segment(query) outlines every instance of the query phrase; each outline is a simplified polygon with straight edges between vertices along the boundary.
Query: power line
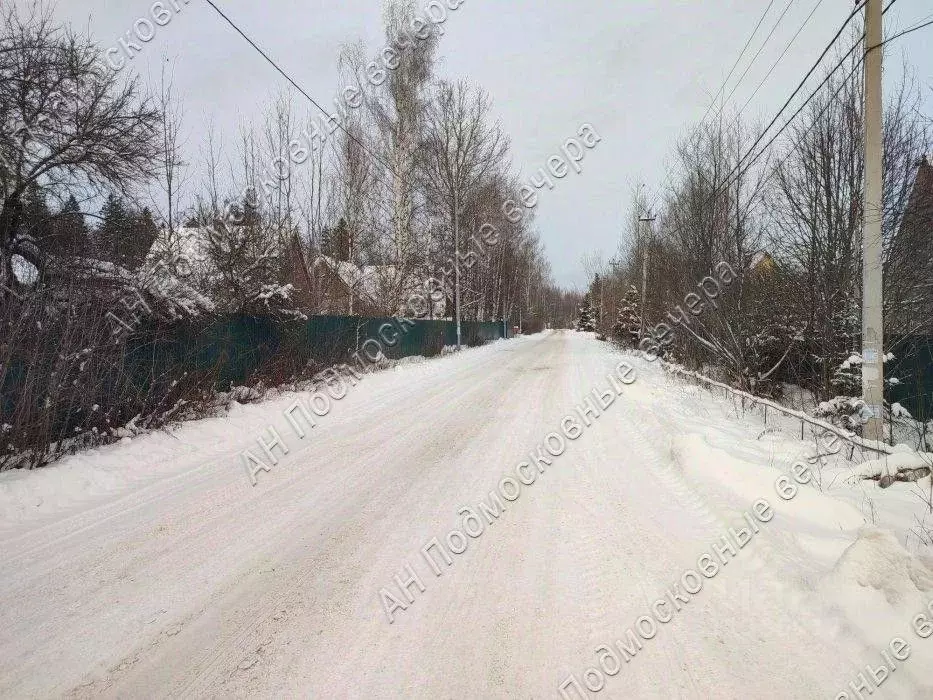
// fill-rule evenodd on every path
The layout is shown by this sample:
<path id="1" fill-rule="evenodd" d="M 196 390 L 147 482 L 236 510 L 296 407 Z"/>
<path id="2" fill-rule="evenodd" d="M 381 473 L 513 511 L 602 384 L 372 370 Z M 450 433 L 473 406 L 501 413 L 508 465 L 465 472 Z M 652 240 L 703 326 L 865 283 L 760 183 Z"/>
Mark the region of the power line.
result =
<path id="1" fill-rule="evenodd" d="M 790 102 L 802 87 L 854 17 L 864 6 L 866 0 L 862 0 L 850 15 L 816 62 L 769 125 L 726 177 L 725 182 L 711 193 L 704 204 L 704 207 L 741 177 L 753 166 L 831 79 L 843 64 L 863 42 L 862 38 L 846 52 L 841 59 L 787 121 L 759 152 L 743 167 L 744 161 L 751 156 L 757 145 L 786 109 Z M 903 36 L 933 25 L 933 19 L 923 21 L 884 40 L 877 46 L 868 48 L 840 82 L 839 86 L 827 101 L 816 117 L 805 129 L 802 136 L 806 136 L 837 98 L 864 62 L 867 51 L 879 48 Z M 798 143 L 792 151 L 783 157 L 777 165 L 782 165 L 792 153 L 801 147 Z M 882 12 L 886 13 L 898 0 L 891 0 Z M 683 227 L 673 229 L 674 234 L 682 232 Z M 773 176 L 777 169 L 775 168 L 768 177 Z"/>
<path id="2" fill-rule="evenodd" d="M 845 20 L 831 40 L 823 50 L 818 58 L 769 124 L 756 139 L 752 145 L 725 177 L 723 184 L 713 190 L 706 200 L 705 206 L 743 176 L 747 171 L 788 127 L 790 123 L 815 96 L 858 45 L 853 46 L 840 62 L 827 76 L 797 111 L 746 166 L 745 162 L 777 122 L 796 96 L 803 88 L 810 77 L 817 69 L 825 57 L 839 39 L 846 28 L 859 11 L 864 7 L 866 0 L 861 0 Z M 894 4 L 898 0 L 891 0 L 885 12 Z"/>
<path id="3" fill-rule="evenodd" d="M 756 96 L 763 85 L 783 59 L 786 54 L 796 41 L 803 30 L 809 23 L 816 12 L 825 0 L 818 0 L 818 1 L 802 24 L 783 50 L 777 59 L 772 65 L 767 73 L 758 84 L 752 94 L 751 94 L 737 114 L 738 119 L 752 100 Z"/>
<path id="4" fill-rule="evenodd" d="M 801 141 L 816 125 L 842 91 L 848 86 L 849 82 L 863 64 L 868 51 L 865 51 L 847 74 L 840 82 L 839 86 L 823 106 L 815 117 L 799 136 L 798 142 L 790 152 L 780 159 L 769 177 L 776 173 L 778 169 L 793 153 L 801 148 Z M 916 26 L 890 37 L 871 49 L 879 48 L 899 37 L 933 23 L 933 19 L 923 25 Z M 830 73 L 834 73 L 857 48 L 862 44 L 864 40 L 859 40 L 845 55 L 840 62 Z M 886 13 L 898 0 L 891 0 L 884 9 L 882 14 Z M 784 128 L 788 126 L 802 109 L 804 105 L 788 120 Z M 749 167 L 762 155 L 758 154 Z"/>
<path id="5" fill-rule="evenodd" d="M 855 44 L 842 58 L 838 64 L 831 70 L 820 84 L 797 109 L 794 113 L 784 124 L 771 138 L 767 143 L 738 174 L 739 178 L 747 172 L 750 167 L 755 164 L 773 143 L 774 143 L 818 93 L 831 79 L 836 72 L 852 54 L 861 43 L 861 41 Z M 757 143 L 757 141 L 739 162 L 737 167 L 741 167 L 743 161 L 750 156 Z M 853 70 L 850 75 L 854 73 L 861 64 L 861 60 Z M 727 179 L 731 180 L 731 172 Z M 733 184 L 730 180 L 727 185 Z M 732 172 L 736 172 L 734 168 Z"/>
<path id="6" fill-rule="evenodd" d="M 721 115 L 730 99 L 744 79 L 784 18 L 794 0 L 790 0 L 787 4 L 756 53 L 737 82 L 723 102 L 718 111 Z M 775 0 L 771 0 L 739 55 L 722 85 L 699 123 L 700 128 L 734 72 L 774 3 Z M 806 25 L 810 20 L 818 7 L 825 0 L 820 0 L 780 56 L 763 80 L 759 83 L 752 95 L 738 113 L 736 121 L 767 79 Z M 649 210 L 653 209 L 663 191 L 659 190 L 652 201 Z M 669 187 L 673 188 L 669 170 L 664 174 Z"/>
<path id="7" fill-rule="evenodd" d="M 787 4 L 766 38 L 750 62 L 730 93 L 724 101 L 721 107 L 720 112 L 724 111 L 725 106 L 734 94 L 765 47 L 768 43 L 783 20 L 795 0 L 790 0 Z"/>
<path id="8" fill-rule="evenodd" d="M 793 121 L 814 98 L 817 94 L 831 79 L 836 72 L 862 43 L 861 39 L 851 47 L 831 71 L 826 75 L 822 81 L 778 131 L 749 163 L 746 167 L 739 172 L 739 178 L 751 167 L 789 126 Z M 794 96 L 793 94 L 769 126 L 764 130 L 759 138 L 740 161 L 737 167 L 741 166 L 742 162 L 749 156 L 764 135 L 776 121 Z M 818 64 L 831 46 L 838 39 L 845 27 L 859 10 L 864 6 L 865 0 L 860 4 L 847 19 L 830 44 L 818 60 Z M 864 62 L 864 54 L 850 73 L 843 81 L 843 85 Z M 886 13 L 898 0 L 891 0 L 884 9 L 882 14 Z M 901 35 L 896 35 L 883 42 L 877 47 L 869 47 L 865 52 L 881 46 Z M 731 186 L 731 172 L 727 179 L 727 184 Z M 798 91 L 806 80 L 805 78 L 794 94 Z M 914 31 L 921 27 L 915 27 L 907 31 Z M 807 77 L 813 72 L 812 68 Z"/>
<path id="9" fill-rule="evenodd" d="M 740 53 L 710 104 L 700 121 L 700 123 L 704 122 L 709 113 L 724 90 L 740 62 L 774 3 L 776 0 L 771 0 L 763 12 L 751 34 L 748 38 Z"/>
<path id="10" fill-rule="evenodd" d="M 736 167 L 726 176 L 726 181 L 709 196 L 704 206 L 739 179 L 751 168 L 829 81 L 836 72 L 863 42 L 860 38 L 843 56 L 839 62 L 830 71 L 820 84 L 768 142 L 744 167 L 740 167 L 745 159 L 752 154 L 754 146 L 739 160 L 737 177 L 733 178 Z M 928 26 L 933 25 L 933 20 L 929 20 L 909 28 L 890 37 L 876 46 L 868 48 L 840 82 L 839 86 L 828 100 L 817 116 L 805 129 L 802 136 L 806 136 L 832 104 L 863 64 L 868 51 L 880 48 L 886 44 L 900 37 Z M 890 0 L 882 14 L 887 12 L 898 0 Z M 783 164 L 791 154 L 789 153 L 781 159 L 778 165 Z M 799 143 L 793 150 L 799 150 Z M 851 16 L 846 21 L 846 25 L 851 20 Z M 776 169 L 769 176 L 773 176 Z M 675 233 L 681 230 L 675 229 Z M 838 35 L 833 42 L 838 39 Z"/>
<path id="11" fill-rule="evenodd" d="M 228 16 L 211 0 L 205 0 L 233 29 L 303 96 L 330 120 L 332 116 L 304 89 Z M 342 131 L 376 161 L 384 166 L 386 170 L 412 189 L 417 190 L 416 186 L 411 182 L 397 173 L 389 163 L 369 149 L 364 143 L 348 130 L 337 120 L 333 120 Z M 388 210 L 382 201 L 375 197 L 374 201 L 391 222 L 396 219 L 396 214 Z M 391 191 L 391 186 L 378 177 L 374 175 L 374 180 Z"/>
<path id="12" fill-rule="evenodd" d="M 330 120 L 330 116 L 324 108 L 287 73 L 252 39 L 229 17 L 211 0 L 205 0 L 234 30 L 301 94 Z M 334 120 L 342 131 L 353 141 L 366 151 L 371 157 L 385 166 L 389 172 L 399 177 L 392 167 L 380 157 L 373 153 L 367 146 L 336 120 Z M 403 180 L 408 185 L 414 187 L 411 183 Z"/>
<path id="13" fill-rule="evenodd" d="M 904 30 L 884 40 L 879 46 L 883 46 L 889 42 L 911 33 L 932 25 L 933 25 L 933 20 L 930 20 Z"/>
<path id="14" fill-rule="evenodd" d="M 839 39 L 851 21 L 865 5 L 866 0 L 862 0 L 849 15 L 820 55 L 768 125 L 761 133 L 743 158 L 739 162 L 733 172 L 741 167 L 742 163 L 754 150 L 765 137 L 768 131 L 777 123 L 784 111 L 788 109 L 792 101 L 803 88 L 807 81 L 818 68 L 825 57 Z M 820 86 L 820 88 L 827 82 L 828 76 Z M 816 94 L 812 93 L 807 102 Z"/>
<path id="15" fill-rule="evenodd" d="M 772 171 L 772 176 L 782 164 L 796 151 L 800 150 L 802 143 L 802 138 L 808 135 L 811 130 L 818 124 L 820 120 L 839 95 L 847 86 L 852 78 L 864 62 L 864 53 L 860 59 L 840 82 L 839 86 L 823 106 L 815 117 L 800 135 L 798 142 L 794 145 L 793 149 L 780 159 Z M 861 40 L 854 45 L 840 63 L 832 72 L 835 72 L 853 52 L 857 48 L 862 44 Z M 787 126 L 794 118 L 792 117 L 785 126 Z"/>
<path id="16" fill-rule="evenodd" d="M 847 18 L 815 63 L 772 121 L 740 159 L 735 167 L 731 169 L 722 185 L 713 189 L 703 204 L 704 208 L 718 196 L 746 173 L 783 132 L 803 109 L 816 95 L 845 61 L 862 42 L 861 40 L 854 45 L 794 114 L 748 164 L 743 168 L 744 161 L 751 156 L 757 146 L 784 111 L 822 61 L 825 56 L 842 34 L 855 15 L 864 7 L 866 0 L 862 0 Z M 846 80 L 853 75 L 864 60 L 864 55 L 861 61 L 853 68 Z M 673 229 L 672 234 L 683 233 L 683 227 Z M 894 4 L 898 0 L 891 0 L 885 12 Z M 838 89 L 832 99 L 838 95 Z"/>

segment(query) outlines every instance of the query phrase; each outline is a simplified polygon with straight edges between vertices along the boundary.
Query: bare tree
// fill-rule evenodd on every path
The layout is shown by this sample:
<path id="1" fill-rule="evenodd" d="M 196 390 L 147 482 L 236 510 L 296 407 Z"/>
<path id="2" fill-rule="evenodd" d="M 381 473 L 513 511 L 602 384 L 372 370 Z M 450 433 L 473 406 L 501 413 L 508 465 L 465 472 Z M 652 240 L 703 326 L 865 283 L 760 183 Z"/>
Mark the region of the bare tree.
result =
<path id="1" fill-rule="evenodd" d="M 276 98 L 267 113 L 262 132 L 263 146 L 263 161 L 271 164 L 270 172 L 264 174 L 262 187 L 265 193 L 272 225 L 284 242 L 294 235 L 294 192 L 296 180 L 294 162 L 289 153 L 289 145 L 292 140 L 294 116 L 290 99 L 283 94 Z"/>
<path id="2" fill-rule="evenodd" d="M 14 284 L 12 256 L 20 255 L 42 272 L 47 261 L 32 232 L 22 230 L 23 198 L 28 188 L 37 186 L 54 191 L 126 190 L 136 181 L 154 176 L 159 166 L 161 115 L 157 106 L 141 96 L 137 77 L 122 81 L 115 72 L 99 64 L 99 49 L 89 37 L 76 34 L 52 20 L 50 9 L 36 2 L 21 11 L 14 2 L 0 10 L 0 208 L 0 293 Z"/>
<path id="3" fill-rule="evenodd" d="M 768 178 L 766 165 L 754 170 L 745 167 L 743 160 L 749 141 L 746 128 L 738 121 L 727 124 L 702 125 L 679 144 L 676 157 L 681 173 L 660 217 L 660 239 L 657 243 L 658 264 L 652 266 L 652 277 L 663 289 L 661 308 L 678 321 L 679 336 L 678 348 L 684 359 L 696 365 L 711 362 L 723 369 L 730 379 L 744 389 L 754 389 L 759 382 L 770 377 L 787 357 L 776 349 L 786 349 L 788 343 L 796 334 L 770 321 L 780 314 L 769 315 L 751 276 L 745 272 L 761 246 L 761 227 L 756 216 Z M 684 312 L 686 294 L 697 291 L 697 285 L 723 263 L 727 263 L 737 274 L 728 289 L 714 303 L 706 304 L 701 314 Z"/>
<path id="4" fill-rule="evenodd" d="M 159 160 L 160 172 L 159 183 L 164 195 L 164 223 L 169 240 L 174 246 L 175 230 L 179 213 L 179 204 L 183 182 L 183 170 L 187 164 L 181 158 L 182 143 L 181 138 L 182 113 L 174 93 L 173 77 L 166 73 L 167 57 L 162 61 L 159 83 L 158 104 L 160 115 L 160 129 L 162 138 L 161 153 Z"/>
<path id="5" fill-rule="evenodd" d="M 825 398 L 855 390 L 838 373 L 839 364 L 857 348 L 860 331 L 860 313 L 862 196 L 864 165 L 862 135 L 862 86 L 856 70 L 853 77 L 831 79 L 826 92 L 813 102 L 800 121 L 793 124 L 785 155 L 776 170 L 776 186 L 768 207 L 772 223 L 772 247 L 785 266 L 786 298 L 792 302 L 792 314 L 808 329 L 805 357 L 797 368 L 803 383 Z M 918 117 L 919 92 L 909 78 L 895 90 L 886 107 L 884 117 L 883 212 L 885 307 L 886 333 L 893 336 L 910 334 L 917 326 L 919 309 L 912 304 L 913 289 L 933 274 L 933 262 L 915 253 L 924 241 L 915 227 L 901 225 L 919 161 L 931 146 L 930 126 Z"/>
<path id="6" fill-rule="evenodd" d="M 459 223 L 463 207 L 477 194 L 484 183 L 505 171 L 509 144 L 498 123 L 491 120 L 491 102 L 484 90 L 472 88 L 463 81 L 453 84 L 442 81 L 436 87 L 431 104 L 426 116 L 425 137 L 420 169 L 428 196 L 449 222 L 452 246 L 450 252 L 460 251 L 461 247 L 461 233 Z M 455 306 L 459 308 L 461 261 L 455 259 Z M 458 310 L 457 324 L 460 320 Z"/>
<path id="7" fill-rule="evenodd" d="M 432 33 L 424 40 L 410 41 L 408 47 L 396 49 L 399 55 L 398 66 L 389 73 L 382 93 L 368 101 L 382 142 L 382 149 L 392 167 L 391 177 L 392 246 L 395 265 L 404 268 L 415 255 L 417 247 L 413 231 L 416 213 L 415 170 L 415 153 L 421 143 L 425 116 L 428 106 L 427 92 L 433 73 L 434 58 L 438 42 L 437 35 Z M 386 32 L 390 45 L 397 46 L 399 39 L 415 15 L 416 7 L 413 0 L 392 0 L 386 9 Z"/>

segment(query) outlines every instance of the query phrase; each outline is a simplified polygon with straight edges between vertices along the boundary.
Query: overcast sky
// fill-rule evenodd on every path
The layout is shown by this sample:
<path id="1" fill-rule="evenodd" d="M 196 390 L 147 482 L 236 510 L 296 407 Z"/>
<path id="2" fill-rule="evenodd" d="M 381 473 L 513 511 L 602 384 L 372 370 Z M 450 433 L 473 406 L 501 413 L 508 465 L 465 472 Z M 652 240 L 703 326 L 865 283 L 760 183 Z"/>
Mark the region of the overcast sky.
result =
<path id="1" fill-rule="evenodd" d="M 586 284 L 580 256 L 598 250 L 608 259 L 618 246 L 632 189 L 643 182 L 652 197 L 665 183 L 665 162 L 687 125 L 700 119 L 770 0 L 657 0 L 465 0 L 446 22 L 438 70 L 443 77 L 465 78 L 485 88 L 495 101 L 495 111 L 512 140 L 514 164 L 529 178 L 584 121 L 592 123 L 603 140 L 586 158 L 581 175 L 572 174 L 540 194 L 536 220 L 558 283 L 568 286 Z M 232 138 L 239 120 L 256 118 L 271 98 L 289 85 L 201 0 L 190 0 L 131 63 L 143 75 L 155 74 L 164 55 L 174 64 L 176 88 L 184 109 L 191 160 L 211 118 L 221 132 Z M 277 60 L 316 99 L 327 107 L 342 88 L 337 79 L 336 60 L 342 44 L 362 39 L 373 59 L 385 44 L 381 0 L 218 0 L 218 5 Z M 748 108 L 747 116 L 770 120 L 854 6 L 850 0 L 791 0 L 789 9 L 731 100 L 740 108 L 817 3 L 816 13 Z M 88 28 L 103 46 L 112 46 L 150 9 L 153 0 L 59 0 L 56 12 L 63 19 Z M 906 60 L 924 87 L 924 114 L 933 116 L 933 27 L 900 39 L 889 51 L 887 81 L 895 79 Z M 888 33 L 933 16 L 930 0 L 898 0 L 884 19 Z M 728 90 L 788 5 L 788 0 L 775 1 Z M 303 99 L 295 93 L 295 106 L 301 108 Z"/>

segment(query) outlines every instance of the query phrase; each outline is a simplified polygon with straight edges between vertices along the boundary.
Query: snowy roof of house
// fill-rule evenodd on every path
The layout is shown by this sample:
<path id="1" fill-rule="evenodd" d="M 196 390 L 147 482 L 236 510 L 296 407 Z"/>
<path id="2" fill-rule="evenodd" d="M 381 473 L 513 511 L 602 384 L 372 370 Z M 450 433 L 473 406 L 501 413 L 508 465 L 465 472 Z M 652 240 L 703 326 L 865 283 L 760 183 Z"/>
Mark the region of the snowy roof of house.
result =
<path id="1" fill-rule="evenodd" d="M 138 281 L 141 288 L 164 303 L 167 307 L 179 310 L 190 316 L 196 316 L 203 312 L 209 312 L 215 309 L 214 303 L 185 280 L 176 275 L 158 260 L 154 261 L 148 259 L 138 274 Z"/>
<path id="2" fill-rule="evenodd" d="M 170 267 L 160 263 L 171 260 L 183 262 L 172 267 L 187 268 L 199 271 L 203 274 L 214 270 L 209 253 L 210 233 L 208 227 L 179 227 L 170 232 L 168 229 L 161 229 L 150 249 L 140 274 L 146 288 L 149 292 L 173 301 L 190 314 L 194 315 L 200 310 L 214 310 L 213 302 L 175 274 Z"/>
<path id="3" fill-rule="evenodd" d="M 177 277 L 163 265 L 159 264 L 161 259 L 150 258 L 135 272 L 111 262 L 90 258 L 76 256 L 58 259 L 52 268 L 73 279 L 95 281 L 103 287 L 128 293 L 132 290 L 149 294 L 149 301 L 156 302 L 157 308 L 192 316 L 214 310 L 214 304 L 185 281 Z M 19 281 L 24 282 L 23 274 L 28 273 L 28 269 L 16 273 Z"/>
<path id="4" fill-rule="evenodd" d="M 340 260 L 320 254 L 313 264 L 317 266 L 323 264 L 334 272 L 344 285 L 359 295 L 366 295 L 374 304 L 378 297 L 378 281 L 377 266 L 359 266 L 352 262 Z"/>
<path id="5" fill-rule="evenodd" d="M 914 183 L 900 226 L 916 226 L 933 229 L 933 168 L 928 159 L 924 156 L 918 165 Z"/>
<path id="6" fill-rule="evenodd" d="M 11 265 L 14 276 L 19 283 L 26 286 L 30 286 L 36 283 L 39 277 L 38 270 L 33 264 L 18 254 L 14 254 L 11 259 Z"/>
<path id="7" fill-rule="evenodd" d="M 753 271 L 763 264 L 767 264 L 773 262 L 772 256 L 767 251 L 758 251 L 749 256 L 748 269 Z"/>
<path id="8" fill-rule="evenodd" d="M 404 279 L 400 279 L 401 274 L 398 267 L 394 265 L 358 265 L 353 262 L 338 260 L 329 256 L 319 255 L 314 264 L 323 263 L 332 269 L 346 286 L 376 298 L 382 285 L 403 282 L 398 286 L 405 291 L 413 291 L 422 287 L 430 275 L 423 275 L 417 270 L 411 270 L 406 274 Z"/>
<path id="9" fill-rule="evenodd" d="M 160 230 L 150 249 L 147 260 L 158 260 L 174 254 L 196 265 L 201 266 L 209 264 L 209 251 L 210 235 L 208 227 L 180 227 L 170 233 L 167 229 Z"/>
<path id="10" fill-rule="evenodd" d="M 313 266 L 324 265 L 334 272 L 345 286 L 360 296 L 364 296 L 376 306 L 389 297 L 399 293 L 403 298 L 416 293 L 424 294 L 426 290 L 426 283 L 430 276 L 418 270 L 411 270 L 403 277 L 397 265 L 358 265 L 352 262 L 340 260 L 324 255 L 319 255 L 315 261 Z M 436 313 L 443 313 L 441 307 Z M 449 285 L 444 284 L 445 291 Z"/>

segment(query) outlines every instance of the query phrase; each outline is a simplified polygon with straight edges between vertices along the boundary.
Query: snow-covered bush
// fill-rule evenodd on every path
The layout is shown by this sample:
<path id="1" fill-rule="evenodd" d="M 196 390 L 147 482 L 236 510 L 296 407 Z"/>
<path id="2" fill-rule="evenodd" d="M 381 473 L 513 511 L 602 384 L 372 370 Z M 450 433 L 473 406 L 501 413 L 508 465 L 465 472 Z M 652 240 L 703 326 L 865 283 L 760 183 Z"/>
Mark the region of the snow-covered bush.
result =
<path id="1" fill-rule="evenodd" d="M 837 366 L 831 382 L 834 387 L 848 395 L 856 395 L 861 392 L 862 382 L 861 370 L 863 362 L 861 352 L 853 351 L 848 357 Z M 900 380 L 894 377 L 885 377 L 885 387 L 892 387 L 900 384 Z M 892 361 L 896 358 L 892 353 L 888 353 L 883 358 L 884 364 Z"/>
<path id="2" fill-rule="evenodd" d="M 133 296 L 125 296 L 122 288 L 88 285 L 86 279 L 44 288 L 0 304 L 0 423 L 5 425 L 0 448 L 0 469 L 41 466 L 75 450 L 117 440 L 195 414 L 212 387 L 212 370 L 188 372 L 179 364 L 159 365 L 152 350 L 165 340 L 165 324 L 153 314 L 158 305 L 152 296 L 138 290 Z"/>
<path id="3" fill-rule="evenodd" d="M 242 310 L 246 313 L 265 315 L 270 315 L 277 319 L 291 321 L 307 321 L 307 316 L 297 308 L 292 299 L 294 288 L 292 284 L 263 284 L 247 302 Z"/>
<path id="4" fill-rule="evenodd" d="M 892 444 L 900 444 L 916 450 L 927 451 L 933 447 L 933 420 L 928 424 L 914 419 L 910 412 L 898 402 L 891 404 L 885 402 L 883 409 L 883 431 L 885 440 L 890 440 Z M 870 412 L 864 401 L 859 397 L 847 396 L 838 396 L 828 401 L 822 402 L 812 411 L 815 416 L 826 419 L 838 426 L 859 434 L 863 425 L 870 416 Z"/>
<path id="5" fill-rule="evenodd" d="M 821 402 L 813 412 L 815 416 L 826 419 L 835 425 L 854 432 L 858 431 L 867 419 L 871 417 L 870 410 L 861 398 L 849 396 L 838 396 L 828 401 Z"/>

